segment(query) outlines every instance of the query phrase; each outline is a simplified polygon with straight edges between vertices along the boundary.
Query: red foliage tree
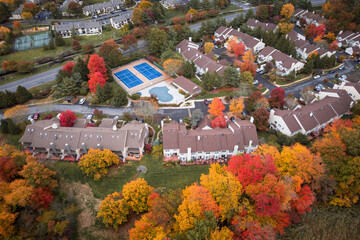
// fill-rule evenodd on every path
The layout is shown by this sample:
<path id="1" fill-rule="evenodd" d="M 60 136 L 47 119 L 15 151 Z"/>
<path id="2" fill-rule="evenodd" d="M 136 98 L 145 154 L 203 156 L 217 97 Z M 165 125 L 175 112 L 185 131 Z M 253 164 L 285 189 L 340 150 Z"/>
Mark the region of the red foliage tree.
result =
<path id="1" fill-rule="evenodd" d="M 312 205 L 315 199 L 315 197 L 313 193 L 308 185 L 304 185 L 297 194 L 298 194 L 298 197 L 292 201 L 291 205 L 299 214 L 303 214 L 306 212 L 311 210 L 310 206 Z"/>
<path id="2" fill-rule="evenodd" d="M 317 26 L 315 30 L 315 34 L 318 36 L 324 36 L 326 28 L 324 24 L 320 24 L 322 25 Z"/>
<path id="3" fill-rule="evenodd" d="M 268 122 L 270 114 L 269 113 L 265 107 L 263 107 L 256 109 L 252 114 L 252 115 L 254 118 L 254 123 L 256 126 L 258 130 L 264 131 L 268 130 L 269 123 Z"/>
<path id="4" fill-rule="evenodd" d="M 219 127 L 220 128 L 226 128 L 227 126 L 227 122 L 224 116 L 217 116 L 219 117 L 215 117 L 211 122 L 213 128 Z"/>
<path id="5" fill-rule="evenodd" d="M 285 101 L 285 90 L 279 87 L 276 87 L 270 94 L 269 103 L 272 108 L 280 108 L 284 105 Z"/>
<path id="6" fill-rule="evenodd" d="M 129 34 L 125 36 L 124 36 L 121 41 L 125 49 L 127 49 L 131 46 L 136 44 L 137 42 L 137 41 L 134 35 L 130 34 Z"/>
<path id="7" fill-rule="evenodd" d="M 335 40 L 333 42 L 332 41 L 330 45 L 329 43 L 329 48 L 333 51 L 338 49 L 339 45 L 338 47 L 338 42 L 339 41 Z"/>
<path id="8" fill-rule="evenodd" d="M 150 144 L 145 144 L 144 150 L 146 154 L 147 153 L 150 154 L 152 150 L 152 145 Z"/>
<path id="9" fill-rule="evenodd" d="M 69 110 L 64 111 L 66 112 L 61 112 L 60 121 L 60 125 L 63 127 L 72 127 L 74 124 L 76 120 L 76 116 L 74 112 Z"/>
<path id="10" fill-rule="evenodd" d="M 69 74 L 71 74 L 72 70 L 76 63 L 74 62 L 68 62 L 63 66 L 62 70 L 64 70 Z"/>
<path id="11" fill-rule="evenodd" d="M 90 56 L 88 64 L 89 74 L 89 78 L 92 77 L 90 76 L 96 72 L 97 72 L 101 73 L 106 82 L 107 78 L 108 80 L 107 74 L 107 70 L 105 62 L 103 58 L 96 54 L 94 54 Z"/>
<path id="12" fill-rule="evenodd" d="M 18 172 L 17 166 L 16 165 L 12 160 L 11 158 L 5 157 L 0 157 L 0 178 L 1 180 L 10 182 L 12 180 L 17 176 Z"/>
<path id="13" fill-rule="evenodd" d="M 241 42 L 239 43 L 238 43 L 233 46 L 232 45 L 232 49 L 234 53 L 237 58 L 240 56 L 243 56 L 245 52 L 245 45 Z"/>
<path id="14" fill-rule="evenodd" d="M 36 209 L 40 209 L 47 208 L 51 203 L 54 196 L 53 195 L 51 190 L 47 187 L 43 188 L 39 187 L 33 189 L 33 193 L 31 197 L 31 203 Z"/>
<path id="15" fill-rule="evenodd" d="M 17 69 L 18 64 L 17 63 L 15 60 L 6 60 L 8 61 L 4 61 L 2 64 L 2 67 L 5 71 L 12 72 L 16 71 Z"/>
<path id="16" fill-rule="evenodd" d="M 100 72 L 96 72 L 91 75 L 90 74 L 90 79 L 88 80 L 89 88 L 91 92 L 96 93 L 96 87 L 99 83 L 103 88 L 105 85 L 106 81 L 103 76 Z"/>
<path id="17" fill-rule="evenodd" d="M 76 39 L 72 39 L 72 49 L 75 51 L 80 51 L 82 48 L 81 44 Z"/>
<path id="18" fill-rule="evenodd" d="M 175 17 L 171 19 L 172 23 L 175 25 L 180 24 L 180 25 L 185 24 L 186 20 L 184 17 Z"/>
<path id="19" fill-rule="evenodd" d="M 312 23 L 312 24 L 307 25 L 306 29 L 305 30 L 305 36 L 310 39 L 316 36 L 316 28 L 315 24 Z"/>

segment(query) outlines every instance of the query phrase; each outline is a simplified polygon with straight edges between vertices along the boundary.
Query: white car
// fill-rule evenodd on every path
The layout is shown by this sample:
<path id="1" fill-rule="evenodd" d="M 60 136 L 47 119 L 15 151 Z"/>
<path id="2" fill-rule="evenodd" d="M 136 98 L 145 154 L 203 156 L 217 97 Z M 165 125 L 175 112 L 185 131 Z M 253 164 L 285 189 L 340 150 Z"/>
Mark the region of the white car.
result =
<path id="1" fill-rule="evenodd" d="M 314 75 L 314 79 L 316 79 L 320 78 L 320 75 L 316 75 L 315 77 Z"/>
<path id="2" fill-rule="evenodd" d="M 86 99 L 85 98 L 81 98 L 83 99 L 80 99 L 79 104 L 81 104 L 81 105 L 85 103 Z"/>
<path id="3" fill-rule="evenodd" d="M 93 118 L 93 115 L 91 114 L 87 116 L 87 119 L 90 120 Z"/>
<path id="4" fill-rule="evenodd" d="M 253 84 L 256 85 L 254 84 L 258 84 L 258 80 L 254 80 Z"/>
<path id="5" fill-rule="evenodd" d="M 28 118 L 29 121 L 33 119 L 33 115 L 29 115 Z"/>

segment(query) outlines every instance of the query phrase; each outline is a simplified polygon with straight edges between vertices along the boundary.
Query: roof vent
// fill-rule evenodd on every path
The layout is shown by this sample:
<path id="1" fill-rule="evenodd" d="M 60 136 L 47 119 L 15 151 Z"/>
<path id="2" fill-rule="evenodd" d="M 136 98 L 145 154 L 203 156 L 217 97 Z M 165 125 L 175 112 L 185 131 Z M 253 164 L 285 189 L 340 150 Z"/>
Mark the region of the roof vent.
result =
<path id="1" fill-rule="evenodd" d="M 117 131 L 117 129 L 116 125 L 113 125 L 112 129 L 113 131 Z"/>
<path id="2" fill-rule="evenodd" d="M 201 138 L 201 136 L 198 136 L 198 140 L 202 139 Z"/>
<path id="3" fill-rule="evenodd" d="M 58 127 L 56 123 L 53 123 L 51 127 L 54 129 L 57 129 Z"/>
<path id="4" fill-rule="evenodd" d="M 41 138 L 43 135 L 41 131 L 40 136 Z"/>
<path id="5" fill-rule="evenodd" d="M 57 139 L 57 135 L 55 133 L 54 135 L 54 139 L 56 140 Z"/>
<path id="6" fill-rule="evenodd" d="M 310 111 L 310 117 L 314 116 L 313 115 L 312 111 L 311 113 Z"/>
<path id="7" fill-rule="evenodd" d="M 134 134 L 132 132 L 131 134 L 131 138 L 134 138 Z"/>

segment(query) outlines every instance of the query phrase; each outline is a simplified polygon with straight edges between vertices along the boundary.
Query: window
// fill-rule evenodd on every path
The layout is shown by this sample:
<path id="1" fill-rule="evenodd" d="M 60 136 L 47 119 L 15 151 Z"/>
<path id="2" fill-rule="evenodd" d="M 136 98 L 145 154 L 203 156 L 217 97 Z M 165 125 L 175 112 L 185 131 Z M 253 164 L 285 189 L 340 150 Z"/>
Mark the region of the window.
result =
<path id="1" fill-rule="evenodd" d="M 277 121 L 274 121 L 275 124 L 277 124 Z"/>
<path id="2" fill-rule="evenodd" d="M 211 153 L 209 152 L 205 153 L 209 155 Z"/>

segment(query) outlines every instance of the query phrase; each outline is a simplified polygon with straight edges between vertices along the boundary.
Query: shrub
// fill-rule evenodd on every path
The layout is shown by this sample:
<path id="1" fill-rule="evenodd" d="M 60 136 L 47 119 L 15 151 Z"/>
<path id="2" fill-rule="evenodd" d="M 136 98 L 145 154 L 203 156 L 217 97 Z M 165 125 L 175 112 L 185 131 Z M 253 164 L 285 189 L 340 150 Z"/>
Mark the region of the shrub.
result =
<path id="1" fill-rule="evenodd" d="M 329 80 L 328 79 L 324 79 L 323 82 L 325 85 Z"/>
<path id="2" fill-rule="evenodd" d="M 129 97 L 133 100 L 139 100 L 140 98 L 140 94 L 137 94 L 135 93 L 133 94 Z"/>
<path id="3" fill-rule="evenodd" d="M 52 119 L 53 117 L 53 115 L 51 114 L 47 114 L 49 115 L 44 116 L 44 119 Z"/>
<path id="4" fill-rule="evenodd" d="M 17 71 L 21 73 L 29 73 L 33 71 L 34 67 L 34 63 L 32 61 L 22 60 L 17 62 Z"/>
<path id="5" fill-rule="evenodd" d="M 54 61 L 54 57 L 50 56 L 46 57 L 44 57 L 42 58 L 36 59 L 36 63 L 41 64 L 47 63 L 53 61 Z"/>

